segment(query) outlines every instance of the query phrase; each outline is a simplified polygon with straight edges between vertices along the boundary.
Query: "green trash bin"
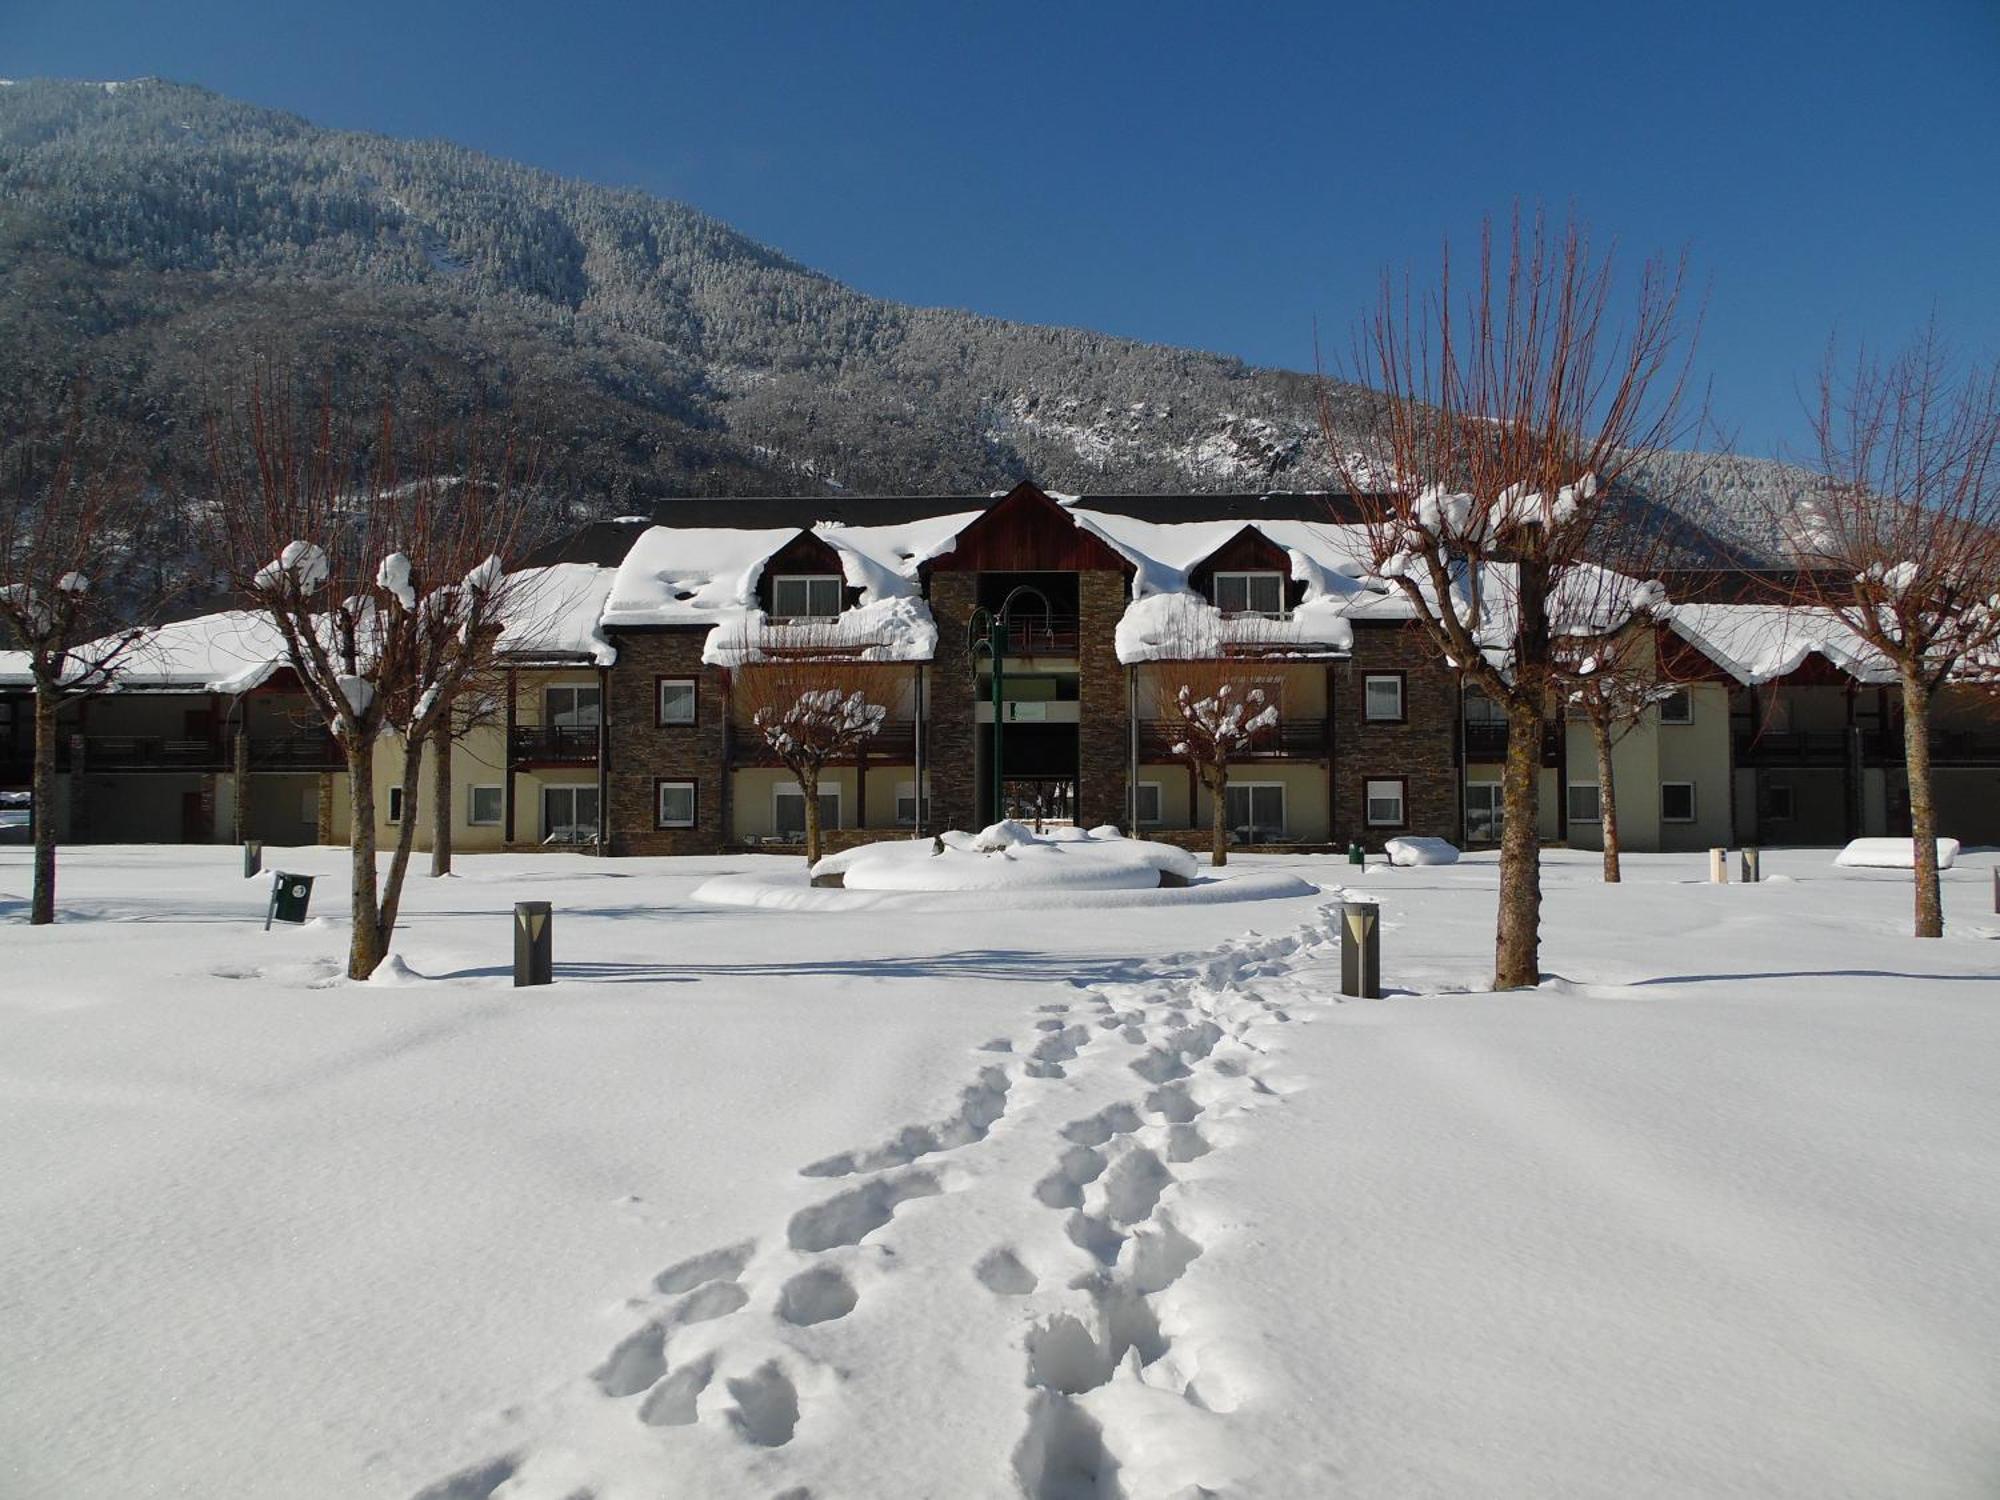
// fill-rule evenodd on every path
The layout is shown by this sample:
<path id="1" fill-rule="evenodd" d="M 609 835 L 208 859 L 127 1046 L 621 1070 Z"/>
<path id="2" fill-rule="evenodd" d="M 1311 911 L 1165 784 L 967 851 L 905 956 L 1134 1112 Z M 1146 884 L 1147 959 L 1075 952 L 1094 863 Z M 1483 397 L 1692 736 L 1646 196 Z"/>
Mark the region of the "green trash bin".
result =
<path id="1" fill-rule="evenodd" d="M 301 924 L 306 922 L 314 876 L 275 872 L 274 883 L 266 924 L 268 931 L 273 920 Z"/>

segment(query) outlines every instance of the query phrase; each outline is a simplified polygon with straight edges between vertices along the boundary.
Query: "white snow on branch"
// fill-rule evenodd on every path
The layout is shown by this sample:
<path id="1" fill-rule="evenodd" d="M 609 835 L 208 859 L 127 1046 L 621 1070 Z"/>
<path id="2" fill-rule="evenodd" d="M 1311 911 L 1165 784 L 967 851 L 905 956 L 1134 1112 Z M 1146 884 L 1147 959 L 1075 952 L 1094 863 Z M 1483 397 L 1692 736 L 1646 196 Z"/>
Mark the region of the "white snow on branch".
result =
<path id="1" fill-rule="evenodd" d="M 414 611 L 416 607 L 416 595 L 412 580 L 412 564 L 408 556 L 401 552 L 394 552 L 385 557 L 379 565 L 376 577 L 376 585 L 392 596 L 405 611 Z"/>
<path id="2" fill-rule="evenodd" d="M 253 576 L 253 585 L 260 590 L 273 589 L 288 578 L 300 593 L 309 593 L 324 585 L 330 573 L 330 564 L 326 553 L 318 545 L 295 539 L 286 545 L 277 559 L 265 565 Z"/>

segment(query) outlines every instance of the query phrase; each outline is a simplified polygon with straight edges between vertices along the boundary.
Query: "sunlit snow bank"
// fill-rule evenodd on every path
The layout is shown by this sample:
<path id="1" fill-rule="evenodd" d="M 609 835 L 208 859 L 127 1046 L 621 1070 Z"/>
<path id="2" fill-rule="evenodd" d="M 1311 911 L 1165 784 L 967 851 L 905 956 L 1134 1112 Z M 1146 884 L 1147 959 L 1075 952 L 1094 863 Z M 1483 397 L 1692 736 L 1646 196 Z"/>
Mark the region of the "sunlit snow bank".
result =
<path id="1" fill-rule="evenodd" d="M 802 868 L 728 875 L 711 880 L 695 891 L 696 900 L 790 910 L 845 910 L 880 907 L 935 910 L 1050 906 L 1197 903 L 1293 897 L 1312 894 L 1316 887 L 1293 876 L 1268 873 L 1206 876 L 1192 853 L 1170 845 L 1122 837 L 1115 829 L 1056 828 L 1039 835 L 1019 823 L 1005 820 L 975 835 L 954 831 L 940 837 L 876 842 L 821 859 L 809 873 Z"/>
<path id="2" fill-rule="evenodd" d="M 1915 857 L 1914 842 L 1911 838 L 1866 837 L 1853 840 L 1841 850 L 1834 860 L 1835 866 L 1845 868 L 1880 868 L 1909 870 L 1914 868 Z M 1948 869 L 1954 866 L 1961 847 L 1958 839 L 1936 838 L 1937 860 L 1939 869 Z"/>

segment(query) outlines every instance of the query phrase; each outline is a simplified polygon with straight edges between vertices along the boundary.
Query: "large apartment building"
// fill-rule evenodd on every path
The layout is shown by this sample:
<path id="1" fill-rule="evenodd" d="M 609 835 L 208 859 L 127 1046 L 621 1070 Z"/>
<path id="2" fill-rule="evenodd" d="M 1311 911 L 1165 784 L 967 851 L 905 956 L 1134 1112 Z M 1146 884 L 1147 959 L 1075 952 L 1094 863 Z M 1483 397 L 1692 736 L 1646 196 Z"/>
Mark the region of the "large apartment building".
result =
<path id="1" fill-rule="evenodd" d="M 983 825 L 1002 815 L 1070 820 L 1200 845 L 1210 836 L 1210 796 L 1175 747 L 1175 694 L 1226 656 L 1232 680 L 1261 689 L 1278 720 L 1232 762 L 1223 813 L 1241 847 L 1340 849 L 1413 832 L 1476 847 L 1499 841 L 1506 720 L 1427 648 L 1399 595 L 1368 575 L 1356 501 L 1311 495 L 1057 497 L 1024 483 L 1003 496 L 690 500 L 582 529 L 528 562 L 518 607 L 501 640 L 502 673 L 453 744 L 454 842 L 468 850 L 562 846 L 610 854 L 677 854 L 796 846 L 806 823 L 798 787 L 749 718 L 756 673 L 802 658 L 867 661 L 889 714 L 880 731 L 821 779 L 821 819 L 831 845 Z M 1666 580 L 1675 608 L 1652 642 L 1670 691 L 1619 741 L 1614 762 L 1627 849 L 1698 849 L 1728 842 L 1827 843 L 1908 829 L 1897 696 L 1880 663 L 1832 621 L 1776 607 L 1754 577 L 1683 572 Z M 250 616 L 219 614 L 162 628 L 112 692 L 67 711 L 58 819 L 70 839 L 342 841 L 347 803 L 334 745 L 310 718 L 273 637 Z M 1991 694 L 1957 686 L 1939 695 L 1934 725 L 1943 830 L 1968 842 L 2000 842 L 2000 739 Z M 1600 824 L 1596 761 L 1588 732 L 1554 705 L 1541 737 L 1543 837 L 1593 848 Z M 0 654 L 0 788 L 27 781 L 27 682 Z M 383 744 L 377 766 L 379 833 L 387 839 L 404 813 L 391 786 L 400 747 Z"/>

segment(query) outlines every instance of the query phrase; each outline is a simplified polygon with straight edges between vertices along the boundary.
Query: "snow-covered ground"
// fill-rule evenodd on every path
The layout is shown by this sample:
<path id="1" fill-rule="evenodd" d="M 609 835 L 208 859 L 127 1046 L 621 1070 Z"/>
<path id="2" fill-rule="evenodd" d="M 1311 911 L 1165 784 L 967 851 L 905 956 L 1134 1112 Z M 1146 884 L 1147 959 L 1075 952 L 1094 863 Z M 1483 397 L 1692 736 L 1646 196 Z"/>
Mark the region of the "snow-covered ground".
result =
<path id="1" fill-rule="evenodd" d="M 1549 857 L 1548 983 L 1536 994 L 1489 996 L 1493 862 L 1355 873 L 1337 859 L 1243 858 L 1232 869 L 1354 885 L 1383 903 L 1386 1000 L 1340 1003 L 1323 894 L 1123 907 L 773 910 L 697 904 L 691 893 L 717 874 L 782 869 L 769 858 L 599 861 L 560 855 L 472 857 L 452 881 L 413 880 L 397 983 L 341 982 L 340 851 L 267 851 L 267 864 L 321 876 L 312 926 L 262 931 L 263 893 L 228 849 L 86 848 L 65 853 L 60 924 L 26 928 L 27 849 L 0 848 L 0 1496 L 92 1500 L 158 1495 L 343 1500 L 1078 1496 L 1991 1496 L 2000 1460 L 2000 919 L 1990 912 L 1992 853 L 1969 852 L 1944 876 L 1948 938 L 1911 941 L 1907 873 L 1832 870 L 1829 851 L 1765 851 L 1762 886 L 1705 884 L 1706 856 L 1628 856 L 1624 887 L 1596 884 L 1594 855 Z M 510 903 L 555 902 L 558 985 L 510 988 Z"/>

